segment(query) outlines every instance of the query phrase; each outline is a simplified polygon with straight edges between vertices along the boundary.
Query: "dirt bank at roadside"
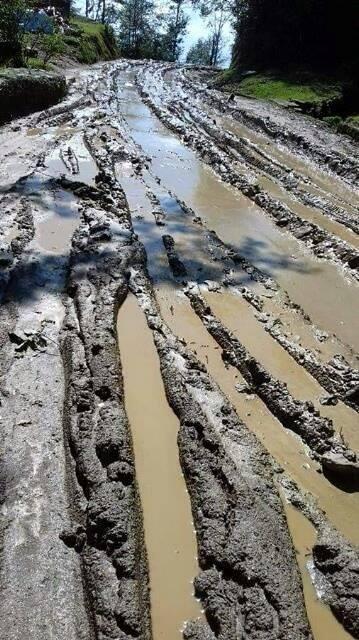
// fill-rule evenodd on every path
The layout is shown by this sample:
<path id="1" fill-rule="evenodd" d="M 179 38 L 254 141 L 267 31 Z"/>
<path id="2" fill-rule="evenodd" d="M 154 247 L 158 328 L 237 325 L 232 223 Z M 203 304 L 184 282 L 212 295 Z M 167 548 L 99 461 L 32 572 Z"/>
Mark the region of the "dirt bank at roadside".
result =
<path id="1" fill-rule="evenodd" d="M 17 117 L 27 115 L 33 112 L 45 109 L 59 102 L 65 97 L 67 89 L 66 81 L 64 76 L 58 73 L 52 73 L 38 70 L 22 69 L 4 69 L 0 71 L 0 125 Z"/>

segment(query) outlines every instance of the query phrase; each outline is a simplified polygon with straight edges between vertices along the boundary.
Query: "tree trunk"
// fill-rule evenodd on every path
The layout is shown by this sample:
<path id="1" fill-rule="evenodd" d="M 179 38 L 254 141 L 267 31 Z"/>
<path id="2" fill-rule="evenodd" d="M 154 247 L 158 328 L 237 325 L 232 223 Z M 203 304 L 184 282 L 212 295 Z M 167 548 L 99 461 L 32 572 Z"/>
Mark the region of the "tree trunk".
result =
<path id="1" fill-rule="evenodd" d="M 177 52 L 177 50 L 178 28 L 180 15 L 180 10 L 181 4 L 179 1 L 177 4 L 176 14 L 175 29 L 172 52 L 173 60 L 174 61 L 176 60 Z"/>

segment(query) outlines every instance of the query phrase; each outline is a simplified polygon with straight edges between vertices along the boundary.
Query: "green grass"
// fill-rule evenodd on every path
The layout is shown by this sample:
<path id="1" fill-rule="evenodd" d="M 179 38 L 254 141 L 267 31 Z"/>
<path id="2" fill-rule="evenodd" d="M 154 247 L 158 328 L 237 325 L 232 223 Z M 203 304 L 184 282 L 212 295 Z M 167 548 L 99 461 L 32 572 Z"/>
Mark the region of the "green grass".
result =
<path id="1" fill-rule="evenodd" d="M 76 27 L 83 32 L 88 35 L 101 35 L 104 29 L 104 27 L 102 24 L 86 18 L 77 16 L 79 17 L 71 18 L 71 26 Z"/>
<path id="2" fill-rule="evenodd" d="M 220 85 L 226 91 L 248 97 L 267 100 L 274 100 L 286 102 L 292 101 L 317 102 L 334 98 L 340 95 L 340 84 L 332 81 L 328 81 L 309 76 L 308 74 L 295 74 L 291 77 L 287 76 L 273 74 L 256 74 L 244 78 L 240 77 L 236 71 L 229 69 L 221 74 L 215 83 Z"/>
<path id="3" fill-rule="evenodd" d="M 60 36 L 63 43 L 63 50 L 60 55 L 55 54 L 48 65 L 44 65 L 41 59 L 41 55 L 37 58 L 31 58 L 27 61 L 23 60 L 23 65 L 33 69 L 47 70 L 51 69 L 51 63 L 56 63 L 56 58 L 64 56 L 81 63 L 88 64 L 92 64 L 102 60 L 111 60 L 119 56 L 119 51 L 113 31 L 100 23 L 84 18 L 78 16 L 71 19 L 72 32 L 66 35 Z M 13 66 L 13 61 L 9 60 L 4 66 Z M 39 48 L 41 51 L 41 43 Z"/>
<path id="4" fill-rule="evenodd" d="M 116 43 L 114 38 L 104 25 L 82 17 L 76 17 L 71 20 L 71 26 L 77 30 L 73 34 L 65 36 L 64 39 L 67 49 L 67 53 L 78 61 L 84 63 L 91 64 L 101 60 L 110 60 L 118 56 L 118 52 Z"/>
<path id="5" fill-rule="evenodd" d="M 359 127 L 359 115 L 354 115 L 347 118 L 347 122 L 350 124 L 351 124 L 356 127 Z"/>
<path id="6" fill-rule="evenodd" d="M 50 70 L 50 66 L 45 64 L 44 63 L 41 59 L 37 58 L 29 58 L 27 61 L 27 67 L 32 69 L 49 70 Z"/>

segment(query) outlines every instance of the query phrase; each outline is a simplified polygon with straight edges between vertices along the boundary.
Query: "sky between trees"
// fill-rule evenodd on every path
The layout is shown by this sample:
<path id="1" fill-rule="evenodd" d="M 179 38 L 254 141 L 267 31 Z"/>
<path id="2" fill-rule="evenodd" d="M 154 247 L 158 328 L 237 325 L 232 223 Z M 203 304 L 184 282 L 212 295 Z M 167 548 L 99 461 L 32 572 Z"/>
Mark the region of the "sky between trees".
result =
<path id="1" fill-rule="evenodd" d="M 187 7 L 185 11 L 189 18 L 189 21 L 186 34 L 183 43 L 183 50 L 181 59 L 185 60 L 187 53 L 192 45 L 200 38 L 207 37 L 209 34 L 205 19 L 202 18 L 198 11 L 195 10 L 191 7 Z M 234 36 L 231 26 L 227 24 L 224 29 L 224 39 L 225 43 L 224 52 L 224 61 L 223 66 L 228 67 L 231 59 L 231 49 L 233 44 Z M 75 6 L 84 14 L 85 0 L 75 0 Z M 166 0 L 157 0 L 159 6 L 166 4 Z"/>

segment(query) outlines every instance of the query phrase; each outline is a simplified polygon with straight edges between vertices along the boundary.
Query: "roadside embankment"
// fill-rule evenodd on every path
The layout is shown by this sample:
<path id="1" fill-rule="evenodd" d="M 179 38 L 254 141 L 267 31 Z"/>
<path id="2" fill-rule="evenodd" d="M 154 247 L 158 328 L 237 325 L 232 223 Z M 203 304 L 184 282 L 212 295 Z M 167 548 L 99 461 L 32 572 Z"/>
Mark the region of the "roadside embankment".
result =
<path id="1" fill-rule="evenodd" d="M 65 77 L 57 73 L 52 73 L 45 71 L 34 71 L 27 69 L 9 69 L 0 70 L 0 125 L 16 117 L 27 115 L 35 111 L 45 109 L 58 102 L 66 95 L 67 87 Z"/>

